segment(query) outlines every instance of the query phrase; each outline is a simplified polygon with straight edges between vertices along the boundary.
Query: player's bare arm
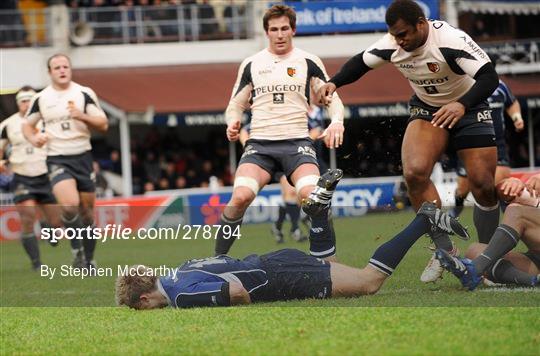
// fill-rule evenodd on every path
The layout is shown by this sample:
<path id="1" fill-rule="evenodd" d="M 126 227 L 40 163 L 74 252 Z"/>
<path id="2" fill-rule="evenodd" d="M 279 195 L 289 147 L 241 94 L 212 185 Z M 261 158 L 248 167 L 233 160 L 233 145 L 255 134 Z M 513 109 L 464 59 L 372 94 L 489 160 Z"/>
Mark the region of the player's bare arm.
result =
<path id="1" fill-rule="evenodd" d="M 332 101 L 332 97 L 337 88 L 335 84 L 331 82 L 328 82 L 323 85 L 317 92 L 316 96 L 320 105 L 329 105 Z"/>
<path id="2" fill-rule="evenodd" d="M 465 113 L 466 109 L 464 105 L 458 102 L 452 102 L 441 107 L 438 111 L 433 114 L 433 119 L 431 122 L 434 126 L 443 128 L 447 127 L 450 129 L 462 118 Z"/>
<path id="3" fill-rule="evenodd" d="M 36 130 L 34 126 L 28 122 L 23 122 L 22 125 L 22 131 L 25 138 L 34 146 L 39 148 L 44 146 L 47 142 L 48 140 L 48 136 L 44 133 Z"/>
<path id="4" fill-rule="evenodd" d="M 519 179 L 512 177 L 505 179 L 498 185 L 498 192 L 505 201 L 510 202 L 516 197 L 520 195 L 526 187 L 525 183 L 524 183 Z"/>
<path id="5" fill-rule="evenodd" d="M 226 134 L 229 141 L 234 142 L 238 140 L 240 136 L 240 128 L 241 124 L 239 120 L 238 121 L 234 120 L 236 121 L 231 121 L 227 126 Z"/>
<path id="6" fill-rule="evenodd" d="M 528 179 L 525 184 L 526 184 L 530 191 L 535 191 L 537 196 L 540 196 L 540 174 L 536 174 Z"/>
<path id="7" fill-rule="evenodd" d="M 456 102 L 452 102 L 441 107 L 433 116 L 432 125 L 444 128 L 447 127 L 451 129 L 463 116 L 466 110 L 480 103 L 488 98 L 498 86 L 498 76 L 491 62 L 488 62 L 480 68 L 474 76 L 475 84 L 460 98 Z"/>
<path id="8" fill-rule="evenodd" d="M 521 113 L 521 108 L 518 100 L 515 100 L 510 107 L 508 107 L 506 111 L 508 115 L 509 115 L 513 122 L 516 132 L 521 132 L 524 128 L 524 122 Z"/>
<path id="9" fill-rule="evenodd" d="M 332 122 L 317 139 L 324 139 L 325 145 L 329 148 L 337 148 L 341 146 L 343 142 L 344 130 L 344 126 L 342 122 Z"/>
<path id="10" fill-rule="evenodd" d="M 251 298 L 248 292 L 240 283 L 231 282 L 230 281 L 229 286 L 230 306 L 234 305 L 249 304 L 251 303 Z"/>

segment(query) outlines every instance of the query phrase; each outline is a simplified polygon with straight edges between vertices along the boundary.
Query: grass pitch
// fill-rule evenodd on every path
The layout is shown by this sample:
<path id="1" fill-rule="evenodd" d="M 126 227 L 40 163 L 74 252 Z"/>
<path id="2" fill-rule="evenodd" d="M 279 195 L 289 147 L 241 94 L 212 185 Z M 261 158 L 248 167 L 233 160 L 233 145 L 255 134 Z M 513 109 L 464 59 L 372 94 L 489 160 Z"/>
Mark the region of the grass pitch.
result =
<path id="1" fill-rule="evenodd" d="M 258 304 L 243 307 L 182 310 L 169 309 L 141 312 L 114 307 L 114 276 L 89 278 L 59 277 L 50 280 L 30 270 L 28 261 L 19 243 L 1 243 L 0 280 L 0 350 L 2 354 L 51 353 L 149 353 L 214 354 L 221 351 L 230 354 L 405 354 L 411 353 L 432 354 L 540 354 L 540 289 L 507 288 L 482 288 L 473 293 L 463 291 L 457 280 L 448 274 L 436 284 L 423 285 L 418 278 L 430 256 L 428 238 L 422 238 L 411 250 L 402 263 L 377 295 L 362 298 L 296 301 Z M 99 266 L 116 269 L 118 264 L 177 265 L 189 258 L 209 256 L 213 249 L 213 241 L 198 240 L 178 241 L 130 241 L 100 242 L 96 254 Z M 412 212 L 371 214 L 360 218 L 336 220 L 335 225 L 338 238 L 338 256 L 342 263 L 363 267 L 378 245 L 389 239 L 413 218 Z M 242 238 L 233 245 L 232 255 L 239 257 L 252 253 L 264 253 L 278 248 L 293 247 L 306 250 L 308 245 L 291 242 L 276 246 L 269 233 L 269 225 L 252 225 L 243 227 Z M 67 241 L 61 241 L 60 246 L 52 248 L 45 243 L 40 244 L 43 262 L 54 267 L 70 263 L 71 259 Z M 466 212 L 463 221 L 473 227 L 470 212 Z M 457 241 L 463 252 L 468 242 Z"/>

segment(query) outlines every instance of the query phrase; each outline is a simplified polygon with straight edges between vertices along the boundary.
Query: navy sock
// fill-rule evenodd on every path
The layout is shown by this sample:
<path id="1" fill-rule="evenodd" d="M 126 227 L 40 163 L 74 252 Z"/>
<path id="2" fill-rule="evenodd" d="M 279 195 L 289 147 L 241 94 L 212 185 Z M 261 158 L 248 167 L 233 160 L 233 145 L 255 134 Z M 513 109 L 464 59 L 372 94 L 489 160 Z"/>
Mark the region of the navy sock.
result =
<path id="1" fill-rule="evenodd" d="M 77 229 L 81 229 L 84 225 L 81 218 L 79 214 L 76 214 L 75 216 L 68 218 L 63 215 L 62 218 L 65 228 L 72 228 L 76 230 L 77 232 Z M 75 254 L 80 250 L 82 250 L 82 244 L 80 239 L 74 238 L 70 240 L 70 242 L 71 248 L 73 253 Z"/>
<path id="2" fill-rule="evenodd" d="M 215 256 L 227 254 L 232 246 L 237 236 L 234 233 L 241 224 L 242 222 L 242 218 L 235 220 L 228 219 L 223 213 L 220 218 L 220 223 L 221 227 L 216 237 L 215 250 Z M 228 228 L 227 231 L 230 232 L 226 234 L 223 227 L 226 225 L 230 226 L 230 231 Z"/>
<path id="3" fill-rule="evenodd" d="M 95 227 L 94 223 L 92 222 L 88 227 L 91 229 L 85 229 L 84 232 L 84 238 L 82 241 L 82 243 L 84 250 L 85 257 L 87 262 L 91 262 L 93 260 L 95 248 L 96 248 L 97 240 L 93 239 L 93 235 L 92 232 Z"/>
<path id="4" fill-rule="evenodd" d="M 326 208 L 316 215 L 311 217 L 311 224 L 309 240 L 310 240 L 310 254 L 315 257 L 324 258 L 332 256 L 336 254 L 335 238 L 331 231 L 331 227 L 329 221 L 329 208 Z"/>
<path id="5" fill-rule="evenodd" d="M 285 209 L 291 221 L 291 231 L 295 231 L 299 228 L 300 208 L 297 203 L 286 203 Z"/>
<path id="6" fill-rule="evenodd" d="M 287 211 L 284 205 L 279 205 L 278 218 L 276 222 L 275 223 L 276 228 L 281 231 L 283 223 L 285 219 Z"/>
<path id="7" fill-rule="evenodd" d="M 390 276 L 408 251 L 420 237 L 427 233 L 430 229 L 430 224 L 428 218 L 422 215 L 417 215 L 413 221 L 409 225 L 390 240 L 381 245 L 375 252 L 369 262 L 370 265 L 380 271 Z"/>
<path id="8" fill-rule="evenodd" d="M 40 256 L 38 243 L 36 237 L 33 232 L 28 233 L 23 233 L 21 237 L 21 241 L 24 248 L 31 261 L 33 266 L 36 267 L 41 264 L 40 260 Z"/>

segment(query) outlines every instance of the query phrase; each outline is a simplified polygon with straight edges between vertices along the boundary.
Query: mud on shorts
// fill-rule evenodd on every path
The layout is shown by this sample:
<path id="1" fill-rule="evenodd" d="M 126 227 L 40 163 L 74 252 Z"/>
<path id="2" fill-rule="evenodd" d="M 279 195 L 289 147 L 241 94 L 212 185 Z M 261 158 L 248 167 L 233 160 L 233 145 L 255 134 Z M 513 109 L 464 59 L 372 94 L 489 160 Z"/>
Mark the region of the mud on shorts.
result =
<path id="1" fill-rule="evenodd" d="M 13 193 L 13 202 L 17 204 L 27 200 L 35 200 L 40 204 L 51 204 L 55 203 L 55 199 L 52 193 L 52 188 L 47 174 L 43 174 L 38 176 L 32 177 L 15 174 L 9 188 Z"/>
<path id="2" fill-rule="evenodd" d="M 299 250 L 293 249 L 283 249 L 260 256 L 262 269 L 265 270 L 268 278 L 268 285 L 265 289 L 265 295 L 264 299 L 269 301 L 274 300 L 305 299 L 310 298 L 322 299 L 331 297 L 332 291 L 332 285 L 329 262 L 310 256 Z"/>
<path id="3" fill-rule="evenodd" d="M 93 160 L 90 151 L 76 155 L 69 155 L 47 156 L 47 163 L 51 185 L 53 186 L 59 182 L 68 179 L 75 179 L 77 186 L 77 190 L 80 192 L 95 192 L 95 173 L 92 166 Z"/>
<path id="4" fill-rule="evenodd" d="M 496 146 L 495 134 L 491 116 L 491 110 L 487 102 L 483 102 L 472 108 L 467 109 L 464 115 L 453 128 L 449 130 L 449 146 L 457 151 L 462 149 L 486 147 L 492 147 Z M 414 94 L 409 103 L 410 116 L 409 123 L 414 120 L 419 119 L 431 122 L 432 116 L 439 108 L 431 106 L 423 102 Z"/>
<path id="5" fill-rule="evenodd" d="M 318 167 L 318 164 L 313 142 L 309 137 L 304 139 L 275 140 L 263 140 L 251 139 L 247 141 L 239 165 L 246 163 L 251 163 L 256 165 L 267 171 L 271 176 L 280 171 L 284 173 L 291 184 L 290 175 L 301 165 L 307 163 L 312 163 Z"/>

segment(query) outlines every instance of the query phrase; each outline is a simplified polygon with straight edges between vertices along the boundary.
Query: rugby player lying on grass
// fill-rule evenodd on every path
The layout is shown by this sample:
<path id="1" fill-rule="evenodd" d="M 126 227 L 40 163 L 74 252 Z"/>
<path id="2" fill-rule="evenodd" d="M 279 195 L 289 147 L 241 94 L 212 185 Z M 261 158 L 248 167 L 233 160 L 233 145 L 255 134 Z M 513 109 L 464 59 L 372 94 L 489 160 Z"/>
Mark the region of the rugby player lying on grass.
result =
<path id="1" fill-rule="evenodd" d="M 428 232 L 439 229 L 451 234 L 455 234 L 468 239 L 468 233 L 458 222 L 438 209 L 431 203 L 424 203 L 411 223 L 393 238 L 380 246 L 375 252 L 365 268 L 360 269 L 316 258 L 294 249 L 284 249 L 259 256 L 251 255 L 241 260 L 222 255 L 205 259 L 189 260 L 168 276 L 156 277 L 148 266 L 138 265 L 130 267 L 130 273 L 118 277 L 116 283 L 116 300 L 118 305 L 125 305 L 137 309 L 151 309 L 169 306 L 178 307 L 229 306 L 254 302 L 312 298 L 351 297 L 376 293 L 385 281 L 392 273 L 410 248 L 420 237 Z"/>
<path id="2" fill-rule="evenodd" d="M 540 285 L 540 173 L 533 176 L 525 183 L 515 178 L 506 179 L 498 185 L 498 192 L 502 200 L 510 203 L 505 212 L 502 223 L 496 230 L 488 244 L 475 243 L 470 246 L 466 253 L 466 258 L 455 257 L 440 249 L 436 251 L 436 258 L 440 261 L 442 266 L 459 278 L 463 286 L 472 291 L 481 283 L 484 277 L 493 282 L 505 284 L 514 284 L 534 287 Z M 529 250 L 525 253 L 512 252 L 520 238 Z"/>

